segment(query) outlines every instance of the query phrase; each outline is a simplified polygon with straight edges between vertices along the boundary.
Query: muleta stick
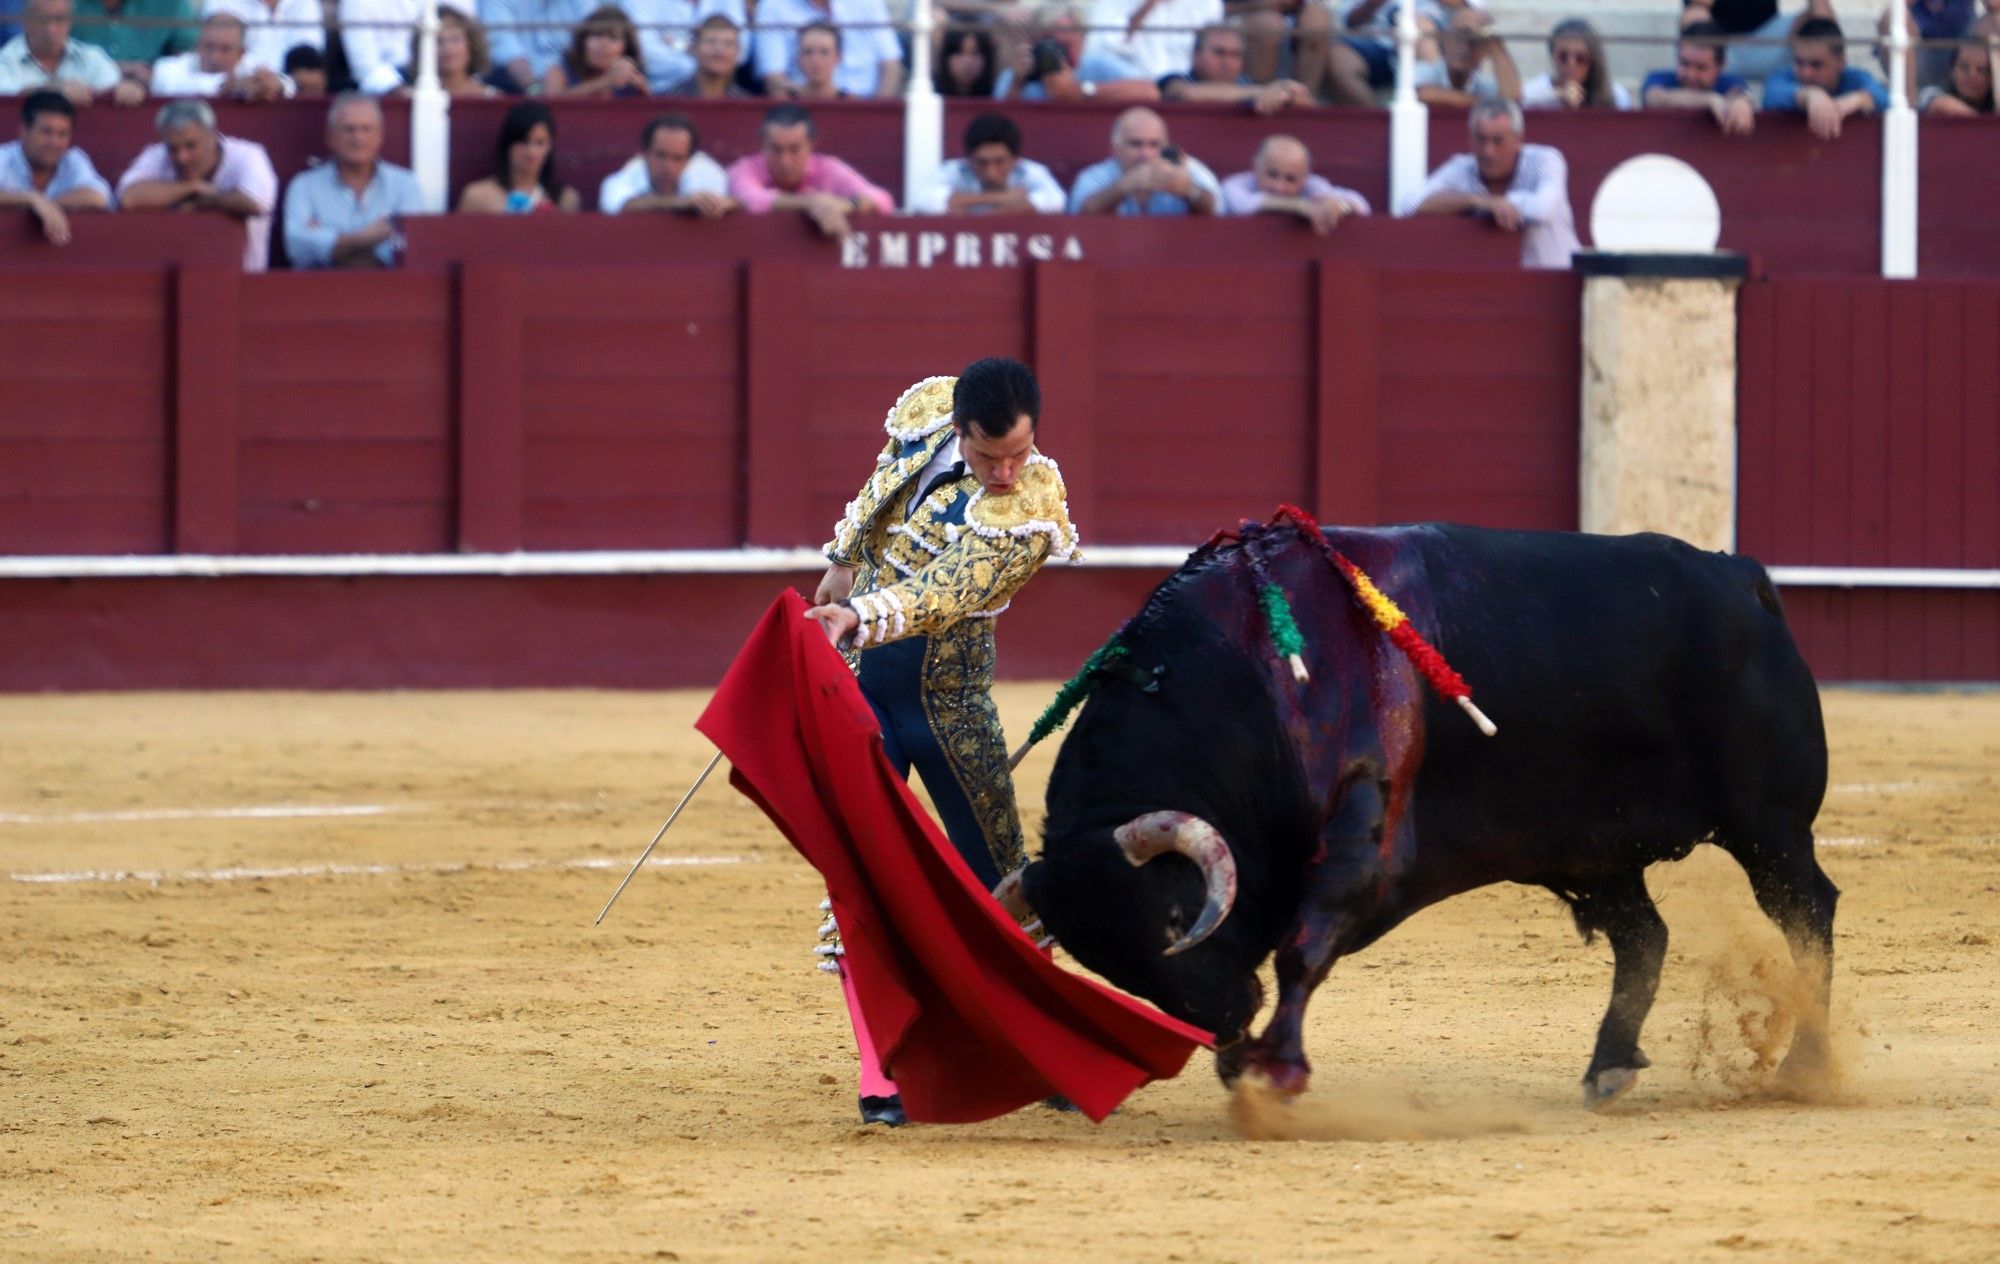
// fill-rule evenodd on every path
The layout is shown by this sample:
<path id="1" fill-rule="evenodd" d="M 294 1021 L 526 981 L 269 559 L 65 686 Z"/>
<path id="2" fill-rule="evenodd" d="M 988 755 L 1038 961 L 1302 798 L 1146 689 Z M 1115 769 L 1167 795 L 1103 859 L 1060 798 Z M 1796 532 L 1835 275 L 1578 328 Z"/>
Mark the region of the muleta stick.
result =
<path id="1" fill-rule="evenodd" d="M 616 901 L 642 867 L 654 849 L 708 777 L 723 758 L 722 752 L 718 750 L 680 800 L 606 904 L 595 920 L 594 925 L 600 925 Z"/>

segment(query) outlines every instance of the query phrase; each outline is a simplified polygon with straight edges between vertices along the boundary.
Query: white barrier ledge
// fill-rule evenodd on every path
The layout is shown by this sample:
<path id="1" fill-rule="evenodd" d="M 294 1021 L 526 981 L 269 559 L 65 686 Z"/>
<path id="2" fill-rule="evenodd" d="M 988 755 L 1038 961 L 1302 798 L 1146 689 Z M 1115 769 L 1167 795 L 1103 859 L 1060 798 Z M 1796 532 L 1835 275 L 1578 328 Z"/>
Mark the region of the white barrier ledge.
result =
<path id="1" fill-rule="evenodd" d="M 447 554 L 0 556 L 0 579 L 454 576 L 487 577 L 818 573 L 826 563 L 817 549 L 748 549 L 716 550 L 597 551 Z M 1769 573 L 1781 588 L 2000 589 L 2000 569 L 1772 566 Z M 1085 547 L 1082 565 L 1088 568 L 1168 570 L 1179 566 L 1191 550 L 1178 545 Z"/>

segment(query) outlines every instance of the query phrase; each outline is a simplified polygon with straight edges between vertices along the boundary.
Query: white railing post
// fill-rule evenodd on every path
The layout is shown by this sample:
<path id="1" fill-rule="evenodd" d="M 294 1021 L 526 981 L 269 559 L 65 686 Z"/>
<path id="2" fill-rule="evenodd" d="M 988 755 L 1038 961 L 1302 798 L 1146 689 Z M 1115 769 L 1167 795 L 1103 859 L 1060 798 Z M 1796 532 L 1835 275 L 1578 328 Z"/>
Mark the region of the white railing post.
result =
<path id="1" fill-rule="evenodd" d="M 1428 176 L 1428 109 L 1416 97 L 1414 86 L 1418 33 L 1414 0 L 1405 0 L 1398 5 L 1396 36 L 1397 50 L 1396 82 L 1390 112 L 1390 202 L 1393 213 L 1401 214 L 1406 201 L 1413 199 L 1422 188 Z"/>
<path id="2" fill-rule="evenodd" d="M 933 179 L 943 159 L 944 104 L 932 79 L 932 38 L 935 27 L 933 0 L 914 0 L 912 7 L 912 41 L 911 74 L 905 97 L 903 185 L 903 208 L 910 209 L 921 190 Z"/>
<path id="3" fill-rule="evenodd" d="M 442 88 L 437 73 L 437 42 L 439 23 L 437 0 L 425 0 L 419 27 L 420 35 L 416 78 L 411 97 L 411 147 L 412 167 L 428 210 L 439 214 L 447 209 L 449 158 L 449 96 Z"/>
<path id="4" fill-rule="evenodd" d="M 1917 276 L 1918 240 L 1918 117 L 1909 100 L 1908 58 L 1912 44 L 1907 5 L 1895 4 L 1887 42 L 1889 54 L 1890 105 L 1882 121 L 1881 270 L 1885 279 L 1908 279 Z"/>

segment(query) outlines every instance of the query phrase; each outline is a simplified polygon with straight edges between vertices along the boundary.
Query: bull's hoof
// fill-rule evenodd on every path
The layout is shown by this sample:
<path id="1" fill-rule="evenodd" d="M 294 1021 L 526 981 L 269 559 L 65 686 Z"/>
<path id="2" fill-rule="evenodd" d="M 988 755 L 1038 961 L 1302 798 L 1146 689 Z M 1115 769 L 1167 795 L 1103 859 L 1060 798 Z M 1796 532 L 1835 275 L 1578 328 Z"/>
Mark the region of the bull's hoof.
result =
<path id="1" fill-rule="evenodd" d="M 1274 1093 L 1289 1097 L 1296 1097 L 1304 1094 L 1309 1086 L 1311 1074 L 1309 1065 L 1299 1062 L 1258 1061 L 1252 1068 Z"/>
<path id="2" fill-rule="evenodd" d="M 1583 1101 L 1586 1108 L 1594 1110 L 1604 1106 L 1626 1092 L 1636 1083 L 1639 1069 L 1632 1067 L 1605 1068 L 1585 1077 L 1583 1084 Z"/>
<path id="3" fill-rule="evenodd" d="M 1247 1037 L 1239 1034 L 1235 1039 L 1217 1044 L 1214 1051 L 1216 1073 L 1225 1087 L 1233 1088 L 1247 1067 L 1250 1050 L 1250 1042 Z"/>

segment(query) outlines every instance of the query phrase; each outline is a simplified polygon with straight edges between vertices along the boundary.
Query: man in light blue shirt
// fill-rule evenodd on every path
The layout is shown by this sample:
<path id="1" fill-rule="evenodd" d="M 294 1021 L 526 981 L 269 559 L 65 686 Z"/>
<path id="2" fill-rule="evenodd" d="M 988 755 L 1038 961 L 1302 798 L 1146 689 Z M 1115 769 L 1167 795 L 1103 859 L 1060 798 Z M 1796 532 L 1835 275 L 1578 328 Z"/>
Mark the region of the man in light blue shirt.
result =
<path id="1" fill-rule="evenodd" d="M 384 129 L 381 108 L 374 99 L 356 92 L 336 97 L 328 116 L 328 146 L 333 158 L 294 177 L 284 198 L 284 242 L 293 268 L 392 266 L 401 245 L 398 217 L 424 212 L 423 197 L 412 171 L 380 160 Z"/>
<path id="2" fill-rule="evenodd" d="M 83 152 L 71 145 L 75 108 L 63 94 L 43 89 L 27 96 L 23 103 L 21 138 L 0 147 L 0 206 L 25 206 L 37 219 L 47 240 L 57 245 L 67 245 L 71 237 L 67 211 L 74 209 L 108 209 L 112 190 Z"/>
<path id="3" fill-rule="evenodd" d="M 1065 207 L 1065 195 L 1060 185 L 1044 165 L 1021 157 L 1022 134 L 1016 122 L 1002 115 L 980 115 L 971 121 L 964 136 L 965 157 L 942 163 L 933 181 L 914 197 L 911 209 L 919 214 L 1061 214 Z"/>
<path id="4" fill-rule="evenodd" d="M 492 59 L 496 68 L 506 70 L 524 93 L 540 83 L 550 68 L 560 60 L 571 42 L 572 32 L 596 6 L 595 0 L 479 0 L 479 16 L 490 33 Z"/>
<path id="5" fill-rule="evenodd" d="M 803 79 L 796 62 L 799 29 L 814 23 L 829 23 L 840 32 L 840 62 L 833 82 L 851 97 L 896 97 L 903 85 L 902 50 L 883 0 L 760 0 L 757 10 L 756 74 L 770 96 L 781 99 L 794 97 Z"/>
<path id="6" fill-rule="evenodd" d="M 1873 74 L 1846 65 L 1844 38 L 1837 22 L 1823 18 L 1809 18 L 1798 26 L 1792 41 L 1792 66 L 1774 73 L 1767 81 L 1763 105 L 1766 110 L 1795 110 L 1804 114 L 1814 137 L 1828 141 L 1839 138 L 1844 118 L 1888 109 L 1888 91 Z"/>
<path id="7" fill-rule="evenodd" d="M 1120 115 L 1112 131 L 1113 155 L 1078 174 L 1069 199 L 1069 211 L 1073 214 L 1160 215 L 1214 215 L 1220 213 L 1221 185 L 1209 168 L 1169 143 L 1166 125 L 1157 112 L 1137 106 Z"/>
<path id="8" fill-rule="evenodd" d="M 718 14 L 731 20 L 739 30 L 748 29 L 749 21 L 744 0 L 622 0 L 621 6 L 638 27 L 642 61 L 651 91 L 662 94 L 697 73 L 693 54 L 694 32 L 704 18 Z"/>

